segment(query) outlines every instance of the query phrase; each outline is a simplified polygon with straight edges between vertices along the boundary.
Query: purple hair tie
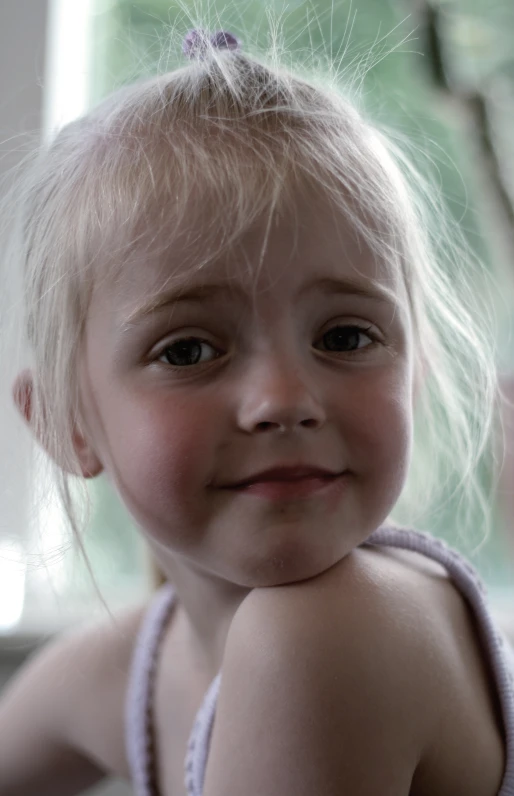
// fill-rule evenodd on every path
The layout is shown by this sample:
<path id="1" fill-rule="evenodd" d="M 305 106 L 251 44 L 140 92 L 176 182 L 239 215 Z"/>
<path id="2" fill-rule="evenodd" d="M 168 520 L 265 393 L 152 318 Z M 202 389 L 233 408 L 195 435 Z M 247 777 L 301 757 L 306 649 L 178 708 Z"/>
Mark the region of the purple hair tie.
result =
<path id="1" fill-rule="evenodd" d="M 204 31 L 199 29 L 195 29 L 188 32 L 184 38 L 183 45 L 183 52 L 188 58 L 202 60 L 210 46 L 215 49 L 222 50 L 226 49 L 231 50 L 238 50 L 240 46 L 239 40 L 231 33 L 224 31 L 218 31 L 210 35 Z"/>

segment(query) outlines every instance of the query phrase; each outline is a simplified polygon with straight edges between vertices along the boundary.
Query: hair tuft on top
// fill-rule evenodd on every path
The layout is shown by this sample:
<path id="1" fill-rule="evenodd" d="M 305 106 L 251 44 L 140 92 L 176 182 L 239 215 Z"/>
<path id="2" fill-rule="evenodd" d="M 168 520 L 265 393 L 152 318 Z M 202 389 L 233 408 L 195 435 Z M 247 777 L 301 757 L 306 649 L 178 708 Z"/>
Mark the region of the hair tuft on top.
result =
<path id="1" fill-rule="evenodd" d="M 192 59 L 198 58 L 203 59 L 209 49 L 223 50 L 226 49 L 232 51 L 236 50 L 240 48 L 240 43 L 236 36 L 228 32 L 220 31 L 210 35 L 206 31 L 194 29 L 186 34 L 183 42 L 182 51 L 185 56 Z"/>

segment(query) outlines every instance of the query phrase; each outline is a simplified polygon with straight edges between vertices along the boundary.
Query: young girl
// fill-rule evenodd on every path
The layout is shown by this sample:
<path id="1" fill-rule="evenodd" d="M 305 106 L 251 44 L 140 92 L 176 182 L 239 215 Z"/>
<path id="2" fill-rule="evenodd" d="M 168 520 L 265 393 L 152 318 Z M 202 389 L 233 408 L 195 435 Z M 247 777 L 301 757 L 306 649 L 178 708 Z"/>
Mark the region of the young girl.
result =
<path id="1" fill-rule="evenodd" d="M 30 171 L 23 191 L 18 230 L 33 367 L 18 374 L 14 387 L 16 404 L 61 473 L 64 499 L 73 523 L 68 475 L 90 478 L 106 473 L 145 536 L 167 581 L 148 604 L 104 625 L 61 637 L 30 662 L 7 690 L 0 707 L 0 796 L 58 796 L 78 793 L 110 773 L 131 780 L 136 796 L 447 796 L 514 795 L 514 662 L 488 608 L 482 583 L 464 558 L 429 535 L 397 526 L 389 519 L 412 476 L 410 463 L 419 441 L 460 460 L 466 484 L 487 441 L 494 400 L 494 370 L 482 319 L 472 316 L 461 296 L 470 272 L 460 274 L 451 248 L 443 266 L 437 261 L 421 209 L 407 185 L 408 161 L 337 91 L 244 54 L 233 34 L 193 31 L 185 38 L 185 67 L 122 90 L 61 132 Z M 426 463 L 417 499 L 431 492 Z M 413 408 L 425 419 L 414 436 Z"/>

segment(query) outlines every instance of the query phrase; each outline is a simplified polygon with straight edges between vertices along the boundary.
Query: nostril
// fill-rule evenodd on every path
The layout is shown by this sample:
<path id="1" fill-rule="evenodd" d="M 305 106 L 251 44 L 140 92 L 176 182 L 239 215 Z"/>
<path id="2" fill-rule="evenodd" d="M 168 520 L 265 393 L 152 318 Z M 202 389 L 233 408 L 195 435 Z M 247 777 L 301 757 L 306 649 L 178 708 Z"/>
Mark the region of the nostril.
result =
<path id="1" fill-rule="evenodd" d="M 302 425 L 308 428 L 316 427 L 318 425 L 318 421 L 312 418 L 313 419 L 309 419 L 302 421 Z"/>
<path id="2" fill-rule="evenodd" d="M 282 432 L 293 429 L 295 424 L 286 424 L 278 422 L 268 421 L 262 421 L 256 424 L 257 430 L 266 431 L 273 428 L 276 428 Z M 311 418 L 300 421 L 298 425 L 308 428 L 315 428 L 319 425 L 319 421 L 314 418 Z"/>
<path id="3" fill-rule="evenodd" d="M 268 421 L 258 422 L 257 427 L 258 429 L 263 431 L 267 430 L 275 425 L 280 425 L 278 424 L 274 424 Z"/>

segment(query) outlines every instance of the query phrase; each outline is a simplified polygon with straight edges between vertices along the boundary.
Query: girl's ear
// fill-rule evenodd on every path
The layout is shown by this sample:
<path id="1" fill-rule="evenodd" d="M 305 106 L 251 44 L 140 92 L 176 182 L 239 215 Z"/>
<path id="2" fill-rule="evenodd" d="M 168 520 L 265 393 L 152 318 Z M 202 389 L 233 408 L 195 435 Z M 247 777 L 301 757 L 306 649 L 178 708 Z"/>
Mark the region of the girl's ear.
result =
<path id="1" fill-rule="evenodd" d="M 47 453 L 61 468 L 74 475 L 80 475 L 85 478 L 92 478 L 102 472 L 103 466 L 95 452 L 81 431 L 75 426 L 72 438 L 74 448 L 80 468 L 78 472 L 64 463 L 58 451 L 49 446 L 48 440 L 44 439 L 40 429 L 36 429 L 32 421 L 32 412 L 33 378 L 30 370 L 26 369 L 17 376 L 13 385 L 12 392 L 15 405 L 26 422 L 39 443 Z"/>

